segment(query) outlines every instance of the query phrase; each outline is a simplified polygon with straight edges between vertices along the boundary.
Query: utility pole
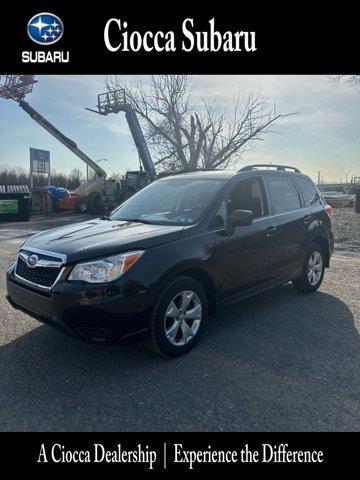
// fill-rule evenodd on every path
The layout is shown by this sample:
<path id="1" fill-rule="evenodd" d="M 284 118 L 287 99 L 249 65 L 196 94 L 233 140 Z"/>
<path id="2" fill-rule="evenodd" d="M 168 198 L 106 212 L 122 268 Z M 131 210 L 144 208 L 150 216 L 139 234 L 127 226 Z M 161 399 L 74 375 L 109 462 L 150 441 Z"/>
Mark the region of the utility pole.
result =
<path id="1" fill-rule="evenodd" d="M 318 171 L 318 178 L 317 185 L 319 185 L 320 184 L 321 172 L 322 171 Z"/>

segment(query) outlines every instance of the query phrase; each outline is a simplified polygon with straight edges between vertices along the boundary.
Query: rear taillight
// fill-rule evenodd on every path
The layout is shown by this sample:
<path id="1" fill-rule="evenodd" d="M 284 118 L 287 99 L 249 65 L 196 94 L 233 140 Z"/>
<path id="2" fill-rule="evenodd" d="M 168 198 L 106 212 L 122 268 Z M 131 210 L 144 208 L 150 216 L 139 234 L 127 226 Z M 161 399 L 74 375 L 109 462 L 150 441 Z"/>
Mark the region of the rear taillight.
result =
<path id="1" fill-rule="evenodd" d="M 326 204 L 325 207 L 325 211 L 329 217 L 330 218 L 332 217 L 333 209 L 330 205 Z"/>

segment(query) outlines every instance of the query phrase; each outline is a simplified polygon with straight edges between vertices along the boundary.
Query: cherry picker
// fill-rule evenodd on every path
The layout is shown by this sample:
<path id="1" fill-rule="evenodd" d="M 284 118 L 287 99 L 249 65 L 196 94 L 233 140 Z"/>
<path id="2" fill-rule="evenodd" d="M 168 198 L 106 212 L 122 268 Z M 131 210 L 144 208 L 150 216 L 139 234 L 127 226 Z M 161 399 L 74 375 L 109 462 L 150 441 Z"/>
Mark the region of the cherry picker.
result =
<path id="1" fill-rule="evenodd" d="M 107 179 L 106 171 L 80 149 L 74 141 L 66 136 L 28 103 L 24 99 L 26 94 L 30 93 L 36 80 L 34 75 L 0 75 L 0 97 L 15 100 L 24 111 L 35 121 L 89 166 L 94 170 L 95 179 L 80 186 L 75 190 L 74 196 L 64 198 L 59 202 L 58 209 L 75 210 L 82 212 L 88 211 L 94 214 L 100 214 L 106 209 L 108 210 L 123 202 L 137 191 L 152 182 L 156 177 L 156 171 L 139 122 L 135 112 L 130 104 L 126 102 L 126 97 L 123 89 L 98 95 L 98 110 L 86 109 L 104 115 L 111 113 L 124 112 L 140 159 L 140 170 L 126 172 L 122 180 L 118 182 L 112 179 Z"/>

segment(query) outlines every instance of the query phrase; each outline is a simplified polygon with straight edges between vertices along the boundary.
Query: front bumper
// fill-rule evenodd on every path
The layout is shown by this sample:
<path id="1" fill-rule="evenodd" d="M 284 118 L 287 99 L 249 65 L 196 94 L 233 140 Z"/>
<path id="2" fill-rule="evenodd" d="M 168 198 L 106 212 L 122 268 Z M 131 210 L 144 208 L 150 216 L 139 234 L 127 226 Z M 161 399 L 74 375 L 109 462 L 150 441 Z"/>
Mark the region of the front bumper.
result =
<path id="1" fill-rule="evenodd" d="M 143 287 L 130 279 L 123 277 L 115 284 L 106 286 L 90 284 L 65 282 L 59 282 L 50 290 L 44 290 L 24 284 L 14 276 L 13 272 L 10 268 L 7 273 L 7 299 L 12 306 L 42 322 L 48 324 L 73 337 L 92 342 L 101 343 L 115 343 L 127 336 L 146 331 L 148 315 L 153 300 Z"/>

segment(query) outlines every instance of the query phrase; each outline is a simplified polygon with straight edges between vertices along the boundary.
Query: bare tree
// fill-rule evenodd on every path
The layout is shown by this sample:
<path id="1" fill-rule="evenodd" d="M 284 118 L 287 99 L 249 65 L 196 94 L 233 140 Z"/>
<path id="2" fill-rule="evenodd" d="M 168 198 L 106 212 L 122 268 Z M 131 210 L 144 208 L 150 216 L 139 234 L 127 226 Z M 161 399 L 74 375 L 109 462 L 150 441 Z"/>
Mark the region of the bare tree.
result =
<path id="1" fill-rule="evenodd" d="M 4 164 L 0 166 L 0 185 L 4 184 L 7 185 L 30 185 L 29 172 L 22 168 L 23 167 Z M 79 170 L 75 169 L 69 174 L 59 173 L 54 170 L 51 173 L 51 179 L 52 185 L 67 188 L 72 190 L 78 187 L 80 183 L 81 173 Z M 46 186 L 48 181 L 47 175 L 36 174 L 33 179 L 35 188 L 36 187 Z"/>
<path id="2" fill-rule="evenodd" d="M 0 166 L 0 184 L 8 184 L 6 185 L 15 184 L 28 184 L 28 175 L 26 171 L 22 167 L 5 164 Z"/>
<path id="3" fill-rule="evenodd" d="M 80 180 L 82 176 L 82 174 L 80 170 L 76 168 L 74 168 L 70 173 L 69 178 L 70 176 L 70 181 L 73 187 L 73 188 L 77 188 L 80 184 Z"/>
<path id="4" fill-rule="evenodd" d="M 340 166 L 340 168 L 344 175 L 345 175 L 346 183 L 348 183 L 348 177 L 351 170 L 351 166 L 350 165 L 346 171 L 343 166 Z"/>
<path id="5" fill-rule="evenodd" d="M 274 122 L 287 115 L 277 114 L 275 107 L 270 107 L 266 98 L 253 94 L 238 96 L 230 107 L 207 102 L 203 99 L 196 103 L 192 93 L 194 87 L 192 77 L 187 75 L 161 75 L 150 77 L 150 83 L 144 84 L 140 78 L 130 79 L 120 76 L 110 76 L 105 79 L 105 85 L 108 90 L 124 89 L 128 101 L 143 121 L 146 139 L 156 152 L 157 158 L 155 163 L 161 170 L 170 171 L 225 168 L 239 161 L 245 151 L 249 149 L 267 133 Z"/>

